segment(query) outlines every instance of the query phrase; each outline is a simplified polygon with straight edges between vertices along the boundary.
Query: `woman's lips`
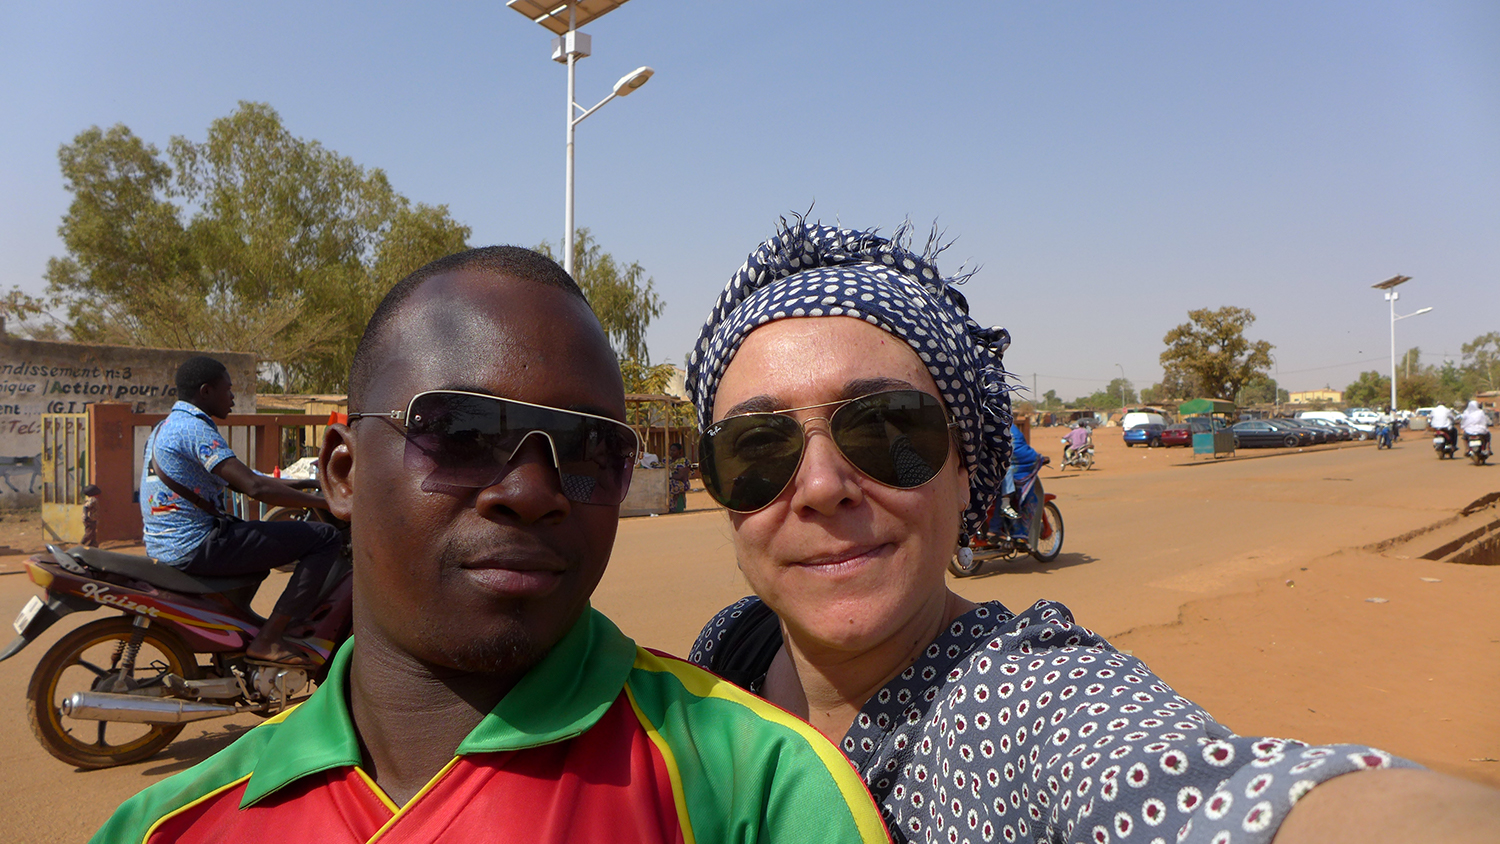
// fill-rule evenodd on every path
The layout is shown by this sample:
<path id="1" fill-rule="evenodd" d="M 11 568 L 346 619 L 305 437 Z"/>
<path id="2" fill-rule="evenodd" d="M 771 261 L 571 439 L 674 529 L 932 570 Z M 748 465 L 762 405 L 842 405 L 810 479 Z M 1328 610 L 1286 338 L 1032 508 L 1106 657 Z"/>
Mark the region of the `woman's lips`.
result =
<path id="1" fill-rule="evenodd" d="M 797 567 L 821 573 L 833 575 L 851 572 L 885 554 L 889 548 L 888 543 L 883 545 L 869 546 L 824 554 L 802 559 L 792 564 Z"/>

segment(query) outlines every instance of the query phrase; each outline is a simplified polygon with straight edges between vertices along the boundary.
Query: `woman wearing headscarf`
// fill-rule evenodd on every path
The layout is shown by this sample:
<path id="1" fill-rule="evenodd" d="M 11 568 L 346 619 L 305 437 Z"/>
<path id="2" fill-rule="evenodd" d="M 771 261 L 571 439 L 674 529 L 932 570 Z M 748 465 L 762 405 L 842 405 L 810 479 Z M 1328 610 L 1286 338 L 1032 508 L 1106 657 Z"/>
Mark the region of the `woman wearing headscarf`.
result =
<path id="1" fill-rule="evenodd" d="M 1438 788 L 1488 799 L 1487 789 L 1420 771 L 1385 770 L 1354 790 L 1332 780 L 1352 771 L 1417 767 L 1374 748 L 1351 745 L 1312 747 L 1294 741 L 1236 736 L 1130 656 L 1075 622 L 1067 607 L 1045 600 L 1017 613 L 997 602 L 974 604 L 947 589 L 945 569 L 962 531 L 978 533 L 1010 454 L 1010 409 L 1002 360 L 1010 335 L 972 320 L 965 299 L 936 266 L 937 240 L 913 253 L 905 226 L 893 236 L 808 224 L 799 219 L 755 250 L 721 294 L 689 359 L 687 384 L 704 425 L 699 464 L 709 492 L 728 509 L 739 567 L 756 594 L 720 612 L 702 631 L 690 658 L 805 718 L 842 748 L 872 791 L 895 838 L 910 841 L 1266 842 L 1277 834 L 1322 836 L 1319 820 L 1343 819 L 1363 800 L 1386 812 L 1405 803 L 1372 797 L 1394 786 L 1408 796 Z M 1322 792 L 1285 825 L 1292 806 L 1316 787 Z M 1381 816 L 1360 808 L 1360 821 Z"/>
<path id="2" fill-rule="evenodd" d="M 1482 441 L 1481 449 L 1486 456 L 1491 453 L 1490 442 L 1489 421 L 1486 412 L 1481 408 L 1476 400 L 1471 400 L 1461 415 L 1460 424 L 1465 435 L 1469 437 L 1477 437 Z"/>

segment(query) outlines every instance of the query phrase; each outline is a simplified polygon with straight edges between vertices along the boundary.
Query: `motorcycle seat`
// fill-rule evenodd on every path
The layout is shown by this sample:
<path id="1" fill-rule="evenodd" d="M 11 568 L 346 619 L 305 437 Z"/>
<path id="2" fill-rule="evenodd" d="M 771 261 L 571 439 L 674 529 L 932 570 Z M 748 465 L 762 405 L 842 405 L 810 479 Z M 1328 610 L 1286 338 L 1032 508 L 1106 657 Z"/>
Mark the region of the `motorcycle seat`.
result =
<path id="1" fill-rule="evenodd" d="M 149 557 L 126 554 L 79 546 L 68 550 L 67 553 L 95 569 L 143 581 L 162 589 L 185 594 L 211 594 L 259 584 L 265 577 L 264 573 L 227 577 L 197 577 Z"/>

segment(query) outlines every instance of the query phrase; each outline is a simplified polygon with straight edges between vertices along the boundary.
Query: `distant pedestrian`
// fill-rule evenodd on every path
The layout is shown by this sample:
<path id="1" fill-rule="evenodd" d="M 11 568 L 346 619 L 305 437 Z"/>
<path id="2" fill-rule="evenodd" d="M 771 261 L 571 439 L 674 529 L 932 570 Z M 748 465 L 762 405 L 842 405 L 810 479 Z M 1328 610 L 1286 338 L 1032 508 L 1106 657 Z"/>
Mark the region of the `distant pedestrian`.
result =
<path id="1" fill-rule="evenodd" d="M 690 477 L 690 469 L 684 454 L 684 446 L 679 442 L 674 442 L 669 445 L 668 461 L 669 477 L 669 493 L 670 501 L 669 512 L 674 513 L 685 512 L 686 500 L 686 493 L 689 487 Z"/>
<path id="2" fill-rule="evenodd" d="M 90 484 L 83 487 L 81 491 L 84 497 L 83 508 L 83 533 L 81 544 L 90 548 L 98 547 L 97 530 L 98 508 L 99 497 L 103 491 L 96 485 Z"/>

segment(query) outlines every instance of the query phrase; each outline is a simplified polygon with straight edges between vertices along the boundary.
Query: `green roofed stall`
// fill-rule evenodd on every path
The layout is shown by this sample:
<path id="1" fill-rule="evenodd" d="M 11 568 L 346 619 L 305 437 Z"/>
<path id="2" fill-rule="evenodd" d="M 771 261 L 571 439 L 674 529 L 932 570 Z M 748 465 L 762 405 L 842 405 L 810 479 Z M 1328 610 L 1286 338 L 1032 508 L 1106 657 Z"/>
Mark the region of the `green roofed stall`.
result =
<path id="1" fill-rule="evenodd" d="M 1194 415 L 1233 414 L 1237 406 L 1231 401 L 1218 399 L 1198 398 L 1182 403 L 1178 408 L 1179 415 L 1184 417 Z"/>
<path id="2" fill-rule="evenodd" d="M 1212 431 L 1193 434 L 1193 455 L 1205 454 L 1217 457 L 1235 452 L 1235 438 L 1230 430 L 1212 430 Z M 1185 419 L 1190 416 L 1210 416 L 1216 414 L 1233 415 L 1237 406 L 1231 401 L 1218 399 L 1198 398 L 1182 403 L 1178 408 L 1179 417 Z"/>

